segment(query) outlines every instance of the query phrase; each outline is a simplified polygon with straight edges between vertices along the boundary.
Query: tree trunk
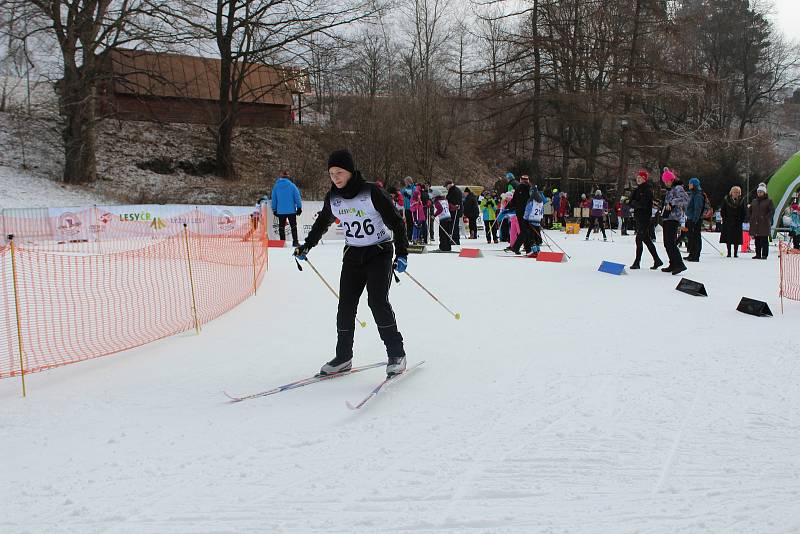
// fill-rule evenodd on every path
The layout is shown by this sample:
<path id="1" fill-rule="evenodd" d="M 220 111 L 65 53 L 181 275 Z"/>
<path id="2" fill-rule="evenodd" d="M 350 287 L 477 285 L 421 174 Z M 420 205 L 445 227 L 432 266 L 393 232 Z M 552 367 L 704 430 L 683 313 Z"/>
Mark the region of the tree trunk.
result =
<path id="1" fill-rule="evenodd" d="M 567 191 L 569 183 L 569 170 L 571 141 L 571 132 L 569 126 L 562 126 L 561 139 L 561 144 L 562 154 L 560 191 Z"/>
<path id="2" fill-rule="evenodd" d="M 224 178 L 233 180 L 237 178 L 232 145 L 235 126 L 236 111 L 235 104 L 231 98 L 231 76 L 232 66 L 230 62 L 223 59 L 220 65 L 220 78 L 219 113 L 217 133 L 216 159 L 217 175 Z"/>
<path id="3" fill-rule="evenodd" d="M 67 183 L 82 183 L 93 182 L 96 178 L 96 151 L 95 114 L 94 105 L 95 95 L 92 83 L 81 78 L 76 69 L 71 69 L 65 73 L 62 97 L 65 115 L 65 126 L 62 134 L 65 151 L 65 159 L 63 181 Z"/>
<path id="4" fill-rule="evenodd" d="M 631 94 L 634 86 L 634 76 L 638 51 L 639 37 L 641 20 L 641 8 L 642 0 L 636 0 L 631 41 L 631 46 L 629 59 L 627 67 L 626 90 L 624 100 L 624 119 L 629 120 L 629 124 L 633 125 L 628 116 L 631 110 L 632 104 Z M 621 195 L 627 182 L 627 163 L 628 155 L 626 152 L 627 130 L 624 126 L 621 130 L 621 142 L 620 161 L 616 185 L 616 191 L 617 199 Z"/>
<path id="5" fill-rule="evenodd" d="M 534 0 L 533 4 L 532 27 L 534 62 L 534 86 L 533 119 L 533 133 L 534 141 L 531 161 L 532 165 L 532 172 L 536 184 L 543 187 L 540 158 L 541 152 L 541 141 L 542 137 L 541 126 L 541 61 L 539 37 L 538 25 L 539 17 L 539 0 Z"/>

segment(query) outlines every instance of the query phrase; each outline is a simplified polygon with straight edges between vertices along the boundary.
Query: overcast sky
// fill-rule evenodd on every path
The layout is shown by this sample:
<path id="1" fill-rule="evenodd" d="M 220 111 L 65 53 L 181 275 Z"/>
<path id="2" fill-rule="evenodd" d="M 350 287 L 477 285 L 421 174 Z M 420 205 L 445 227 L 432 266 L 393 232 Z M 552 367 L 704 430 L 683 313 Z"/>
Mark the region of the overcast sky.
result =
<path id="1" fill-rule="evenodd" d="M 783 32 L 785 36 L 791 40 L 796 41 L 800 41 L 800 27 L 797 25 L 800 24 L 800 0 L 772 0 L 774 6 L 772 18 L 777 27 Z"/>

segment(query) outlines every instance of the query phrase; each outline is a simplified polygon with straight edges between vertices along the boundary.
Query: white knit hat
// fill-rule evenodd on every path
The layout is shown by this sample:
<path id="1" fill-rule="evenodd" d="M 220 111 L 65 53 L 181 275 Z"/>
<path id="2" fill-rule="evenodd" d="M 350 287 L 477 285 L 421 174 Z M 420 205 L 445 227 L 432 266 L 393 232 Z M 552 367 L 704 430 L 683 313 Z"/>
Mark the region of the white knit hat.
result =
<path id="1" fill-rule="evenodd" d="M 758 185 L 757 192 L 762 192 L 765 194 L 767 194 L 767 185 L 763 182 Z"/>

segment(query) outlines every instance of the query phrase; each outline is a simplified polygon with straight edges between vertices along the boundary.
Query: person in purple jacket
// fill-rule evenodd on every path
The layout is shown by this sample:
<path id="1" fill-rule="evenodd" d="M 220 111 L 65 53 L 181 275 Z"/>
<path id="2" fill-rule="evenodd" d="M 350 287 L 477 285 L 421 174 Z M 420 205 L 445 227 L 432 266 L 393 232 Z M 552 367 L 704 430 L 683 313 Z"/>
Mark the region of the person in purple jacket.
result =
<path id="1" fill-rule="evenodd" d="M 586 239 L 588 241 L 594 226 L 596 222 L 603 234 L 603 240 L 606 241 L 607 239 L 604 226 L 604 220 L 607 213 L 609 205 L 607 201 L 603 198 L 602 191 L 598 189 L 591 201 L 590 214 L 590 219 Z"/>

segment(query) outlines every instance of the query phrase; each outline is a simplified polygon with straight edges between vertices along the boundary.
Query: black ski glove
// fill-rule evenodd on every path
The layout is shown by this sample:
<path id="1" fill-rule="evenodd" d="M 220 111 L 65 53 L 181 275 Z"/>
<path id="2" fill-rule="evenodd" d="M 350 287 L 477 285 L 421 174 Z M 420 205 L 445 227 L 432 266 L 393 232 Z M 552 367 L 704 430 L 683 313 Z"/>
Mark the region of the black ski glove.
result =
<path id="1" fill-rule="evenodd" d="M 304 244 L 295 249 L 293 255 L 296 258 L 303 261 L 307 260 L 307 255 L 311 247 Z"/>

